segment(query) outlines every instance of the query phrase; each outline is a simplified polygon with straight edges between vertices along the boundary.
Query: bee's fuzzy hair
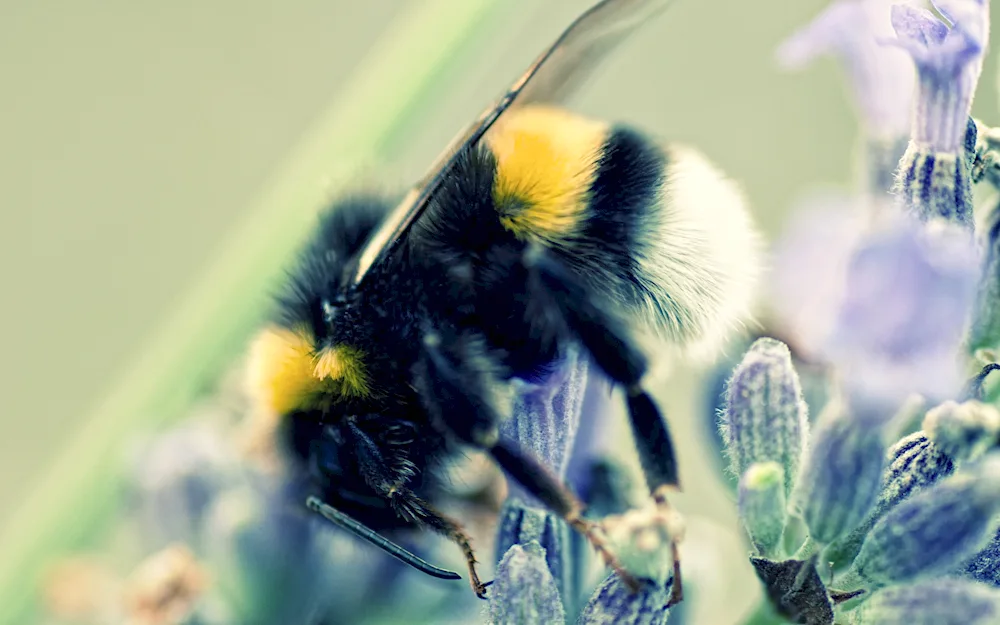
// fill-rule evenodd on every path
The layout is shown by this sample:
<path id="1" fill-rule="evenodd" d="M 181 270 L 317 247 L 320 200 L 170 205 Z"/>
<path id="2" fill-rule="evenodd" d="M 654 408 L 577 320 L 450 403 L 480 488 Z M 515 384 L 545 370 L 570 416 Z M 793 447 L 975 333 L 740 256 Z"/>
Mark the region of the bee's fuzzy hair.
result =
<path id="1" fill-rule="evenodd" d="M 660 199 L 644 218 L 644 227 L 639 237 L 637 280 L 644 286 L 639 319 L 648 327 L 639 330 L 680 345 L 690 357 L 712 357 L 730 333 L 748 321 L 761 265 L 762 241 L 753 225 L 742 190 L 699 152 L 689 147 L 672 145 L 666 148 L 667 161 Z"/>

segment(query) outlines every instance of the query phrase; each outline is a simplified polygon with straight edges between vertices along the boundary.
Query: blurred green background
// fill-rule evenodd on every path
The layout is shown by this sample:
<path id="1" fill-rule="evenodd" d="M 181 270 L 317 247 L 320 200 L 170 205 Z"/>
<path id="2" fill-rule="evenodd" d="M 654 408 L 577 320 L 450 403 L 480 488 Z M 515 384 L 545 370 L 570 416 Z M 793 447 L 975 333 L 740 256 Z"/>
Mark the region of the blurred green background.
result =
<path id="1" fill-rule="evenodd" d="M 282 3 L 253 0 L 58 3 L 5 0 L 0 1 L 0 163 L 3 311 L 0 326 L 0 530 L 4 529 L 53 459 L 81 430 L 81 421 L 137 359 L 147 341 L 201 275 L 314 122 L 365 64 L 369 51 L 411 5 L 411 0 L 291 0 Z M 589 114 L 635 123 L 657 134 L 696 144 L 746 187 L 759 223 L 772 235 L 794 200 L 817 185 L 846 186 L 851 180 L 856 123 L 839 67 L 829 58 L 798 74 L 781 73 L 772 59 L 776 45 L 825 6 L 825 0 L 683 0 L 626 44 L 574 101 L 574 107 Z M 488 16 L 439 76 L 435 95 L 412 114 L 388 157 L 357 179 L 358 184 L 384 183 L 398 189 L 416 179 L 445 143 L 534 58 L 590 1 L 506 0 Z M 688 485 L 684 508 L 726 520 L 730 507 L 698 451 L 681 458 Z M 683 440 L 701 436 L 682 416 L 693 407 L 683 377 L 661 393 Z M 995 69 L 990 59 L 976 101 L 976 113 L 996 124 Z M 248 317 L 234 302 L 233 318 Z"/>

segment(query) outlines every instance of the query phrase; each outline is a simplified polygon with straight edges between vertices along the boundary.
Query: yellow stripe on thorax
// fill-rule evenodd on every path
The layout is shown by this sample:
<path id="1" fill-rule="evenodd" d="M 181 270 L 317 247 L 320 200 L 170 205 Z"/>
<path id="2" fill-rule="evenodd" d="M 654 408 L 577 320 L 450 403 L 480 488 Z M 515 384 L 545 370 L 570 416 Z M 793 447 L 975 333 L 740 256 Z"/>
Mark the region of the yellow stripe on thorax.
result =
<path id="1" fill-rule="evenodd" d="M 572 237 L 580 228 L 586 215 L 590 187 L 596 173 L 597 164 L 608 130 L 606 124 L 581 117 L 559 108 L 529 106 L 507 113 L 490 132 L 487 142 L 497 161 L 497 175 L 494 183 L 493 194 L 502 225 L 519 238 L 539 238 L 552 243 Z"/>
<path id="2" fill-rule="evenodd" d="M 368 397 L 372 393 L 360 350 L 344 344 L 325 348 L 317 352 L 312 334 L 306 329 L 291 329 L 269 326 L 259 333 L 251 349 L 248 372 L 250 389 L 259 406 L 278 414 L 283 414 L 300 409 L 320 408 L 342 399 Z"/>

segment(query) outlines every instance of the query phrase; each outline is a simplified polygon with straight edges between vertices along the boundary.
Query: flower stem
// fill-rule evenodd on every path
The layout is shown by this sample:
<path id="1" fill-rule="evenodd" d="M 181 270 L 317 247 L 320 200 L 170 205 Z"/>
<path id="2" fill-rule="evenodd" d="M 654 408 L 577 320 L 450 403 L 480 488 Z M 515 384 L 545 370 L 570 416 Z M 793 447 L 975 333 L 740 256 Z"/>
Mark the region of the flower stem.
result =
<path id="1" fill-rule="evenodd" d="M 57 452 L 47 473 L 40 477 L 0 537 L 0 623 L 37 622 L 39 582 L 48 564 L 61 555 L 94 541 L 116 509 L 122 485 L 120 457 L 123 443 L 141 428 L 151 428 L 180 415 L 231 361 L 266 311 L 268 286 L 281 277 L 283 266 L 330 197 L 373 162 L 385 159 L 415 123 L 414 114 L 439 92 L 442 79 L 457 69 L 455 59 L 471 58 L 470 46 L 484 42 L 483 30 L 497 23 L 498 10 L 511 11 L 515 3 L 487 0 L 460 3 L 449 0 L 414 0 L 403 8 L 348 84 L 341 87 L 339 101 L 327 112 L 261 196 L 243 224 L 224 245 L 195 286 L 95 410 L 80 420 L 83 426 L 66 449 Z"/>

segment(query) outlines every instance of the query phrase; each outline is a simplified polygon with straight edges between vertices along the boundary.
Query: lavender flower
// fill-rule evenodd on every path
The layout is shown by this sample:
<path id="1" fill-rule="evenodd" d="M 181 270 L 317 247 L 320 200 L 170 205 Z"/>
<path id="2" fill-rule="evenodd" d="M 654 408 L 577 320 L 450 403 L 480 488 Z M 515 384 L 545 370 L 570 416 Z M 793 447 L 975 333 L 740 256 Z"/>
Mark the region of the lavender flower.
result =
<path id="1" fill-rule="evenodd" d="M 501 425 L 501 433 L 544 462 L 560 478 L 564 478 L 574 440 L 586 389 L 588 361 L 573 351 L 542 381 L 514 380 L 515 396 L 511 417 Z M 501 511 L 497 544 L 498 557 L 503 557 L 515 545 L 537 541 L 566 602 L 573 602 L 578 589 L 572 585 L 574 562 L 568 526 L 516 483 L 509 480 L 511 492 Z"/>
<path id="2" fill-rule="evenodd" d="M 940 222 L 927 227 L 902 216 L 895 216 L 880 229 L 872 233 L 856 252 L 849 267 L 844 301 L 840 306 L 836 326 L 824 346 L 823 353 L 843 373 L 853 408 L 875 415 L 891 414 L 907 396 L 918 392 L 934 402 L 956 396 L 964 381 L 959 365 L 960 345 L 978 279 L 977 256 L 970 232 Z"/>
<path id="3" fill-rule="evenodd" d="M 891 188 L 898 161 L 905 149 L 915 80 L 911 62 L 904 51 L 879 45 L 879 40 L 892 34 L 889 15 L 891 0 L 838 0 L 832 3 L 811 22 L 784 42 L 776 52 L 780 65 L 788 69 L 799 69 L 819 55 L 830 54 L 835 56 L 845 68 L 866 138 L 865 161 L 863 165 L 867 189 L 874 195 L 880 196 Z"/>
<path id="4" fill-rule="evenodd" d="M 154 550 L 178 541 L 196 545 L 200 539 L 200 528 L 214 498 L 240 480 L 238 460 L 227 439 L 227 431 L 216 422 L 208 421 L 191 421 L 138 447 L 133 455 L 134 472 L 133 503 L 143 520 L 143 537 Z"/>
<path id="5" fill-rule="evenodd" d="M 965 140 L 972 99 L 982 68 L 983 56 L 989 37 L 989 0 L 937 0 L 934 5 L 945 19 L 944 23 L 928 10 L 902 4 L 893 5 L 891 13 L 892 24 L 898 38 L 891 42 L 908 52 L 916 64 L 919 77 L 918 90 L 912 128 L 914 142 L 934 152 L 959 154 Z"/>
<path id="6" fill-rule="evenodd" d="M 837 313 L 848 285 L 848 272 L 852 256 L 862 237 L 867 218 L 863 205 L 854 198 L 842 195 L 822 194 L 805 199 L 795 206 L 782 234 L 774 245 L 772 278 L 768 285 L 771 307 L 783 332 L 791 336 L 794 343 L 810 355 L 815 355 L 818 348 L 827 341 L 836 324 Z"/>
<path id="7" fill-rule="evenodd" d="M 515 547 L 532 543 L 538 543 L 549 569 L 555 577 L 560 593 L 568 601 L 574 597 L 577 590 L 571 586 L 574 564 L 574 551 L 571 546 L 570 529 L 560 518 L 543 508 L 526 505 L 522 499 L 511 497 L 503 506 L 500 515 L 497 544 L 497 551 L 501 560 Z"/>
<path id="8" fill-rule="evenodd" d="M 900 503 L 874 525 L 853 564 L 853 570 L 857 577 L 874 587 L 914 581 L 948 571 L 986 545 L 1000 525 L 1000 456 L 992 455 L 976 466 L 945 479 Z"/>
<path id="9" fill-rule="evenodd" d="M 973 202 L 969 153 L 964 151 L 948 152 L 934 152 L 921 144 L 911 141 L 899 163 L 899 167 L 892 192 L 903 201 L 914 214 L 923 219 L 943 218 L 971 228 L 973 224 Z M 966 143 L 975 143 L 975 125 L 970 123 L 967 127 Z"/>
<path id="10" fill-rule="evenodd" d="M 1000 587 L 1000 531 L 999 529 L 987 546 L 969 559 L 961 569 L 961 574 L 968 578 L 986 583 L 996 587 Z"/>
<path id="11" fill-rule="evenodd" d="M 610 575 L 601 584 L 585 607 L 576 625 L 661 625 L 667 622 L 669 615 L 667 605 L 672 585 L 672 577 L 664 583 L 644 582 L 646 587 L 640 592 L 635 593 L 624 587 L 623 583 L 614 575 Z"/>
<path id="12" fill-rule="evenodd" d="M 491 625 L 519 625 L 523 623 L 549 623 L 557 625 L 565 622 L 565 616 L 558 588 L 549 569 L 543 548 L 535 540 L 522 545 L 513 545 L 506 553 L 500 562 L 495 580 L 490 591 L 489 615 Z"/>
<path id="13" fill-rule="evenodd" d="M 720 426 L 733 474 L 740 476 L 754 463 L 772 461 L 778 463 L 784 474 L 784 487 L 787 495 L 798 473 L 800 460 L 808 431 L 807 409 L 803 400 L 798 378 L 791 361 L 790 353 L 785 345 L 773 339 L 763 338 L 754 342 L 735 371 L 728 387 L 726 405 L 720 422 Z"/>
<path id="14" fill-rule="evenodd" d="M 902 501 L 926 487 L 953 473 L 954 467 L 953 461 L 929 440 L 924 432 L 918 432 L 904 438 L 891 447 L 887 455 L 887 464 L 878 497 L 872 510 L 864 521 L 846 536 L 838 540 L 824 552 L 824 559 L 841 568 L 851 563 L 871 529 L 886 513 Z"/>
<path id="15" fill-rule="evenodd" d="M 1000 203 L 996 203 L 984 216 L 982 242 L 985 252 L 968 336 L 966 341 L 967 351 L 972 354 L 980 366 L 1000 361 Z"/>
<path id="16" fill-rule="evenodd" d="M 882 589 L 852 613 L 852 623 L 860 625 L 871 623 L 882 625 L 986 625 L 1000 621 L 1000 591 L 978 583 L 954 579 L 936 579 L 914 584 Z"/>
<path id="17" fill-rule="evenodd" d="M 875 425 L 852 418 L 839 406 L 832 406 L 821 418 L 811 442 L 810 456 L 796 487 L 792 506 L 799 510 L 813 540 L 827 545 L 858 526 L 864 519 L 877 497 L 882 474 L 885 448 L 880 429 Z"/>
<path id="18" fill-rule="evenodd" d="M 677 511 L 665 509 L 649 498 L 645 505 L 605 519 L 602 524 L 610 542 L 626 569 L 641 580 L 642 587 L 637 593 L 626 587 L 616 575 L 612 574 L 605 578 L 584 608 L 578 624 L 587 625 L 621 624 L 626 625 L 659 625 L 666 622 L 669 615 L 668 604 L 672 587 L 672 551 L 684 535 L 684 524 Z"/>
<path id="19" fill-rule="evenodd" d="M 953 401 L 947 401 L 928 412 L 924 420 L 923 429 L 941 452 L 957 462 L 965 462 L 978 458 L 995 446 L 1000 434 L 1000 414 L 995 407 L 976 401 L 970 401 L 959 404 Z"/>
<path id="20" fill-rule="evenodd" d="M 777 52 L 778 61 L 784 68 L 799 69 L 819 55 L 834 54 L 846 68 L 861 119 L 869 133 L 893 139 L 906 133 L 908 124 L 914 81 L 911 65 L 905 54 L 879 45 L 878 40 L 891 34 L 889 18 L 890 0 L 839 0 L 832 3 L 810 23 L 784 42 Z"/>
<path id="21" fill-rule="evenodd" d="M 943 22 L 927 10 L 906 5 L 895 5 L 892 10 L 892 22 L 898 38 L 891 42 L 908 52 L 913 57 L 919 75 L 918 90 L 912 125 L 912 139 L 900 164 L 896 191 L 920 218 L 944 217 L 971 227 L 973 218 L 972 206 L 970 160 L 976 140 L 976 127 L 969 117 L 973 95 L 980 75 L 989 32 L 989 0 L 940 0 L 934 4 L 947 22 Z"/>
<path id="22" fill-rule="evenodd" d="M 513 380 L 515 397 L 511 415 L 501 426 L 501 435 L 517 442 L 523 450 L 531 452 L 553 470 L 558 477 L 564 477 L 574 443 L 587 386 L 589 362 L 574 349 L 543 379 L 530 381 L 521 379 Z M 514 495 L 531 503 L 539 503 L 517 485 L 513 483 Z"/>
<path id="23" fill-rule="evenodd" d="M 496 581 L 491 594 L 490 615 L 493 623 L 526 622 L 562 623 L 565 610 L 574 611 L 579 593 L 572 581 L 579 578 L 573 572 L 583 563 L 573 562 L 567 525 L 514 484 L 502 511 L 497 546 L 501 557 Z M 653 625 L 665 622 L 671 584 L 668 579 L 671 551 L 684 528 L 675 512 L 661 508 L 650 500 L 648 506 L 603 519 L 602 525 L 612 547 L 629 572 L 644 580 L 645 587 L 637 593 L 628 588 L 613 573 L 607 578 L 583 609 L 580 623 L 616 623 L 640 625 Z M 509 437 L 548 465 L 557 476 L 563 477 L 585 394 L 587 361 L 573 353 L 549 377 L 539 382 L 515 381 L 514 413 L 501 427 L 502 435 Z"/>

